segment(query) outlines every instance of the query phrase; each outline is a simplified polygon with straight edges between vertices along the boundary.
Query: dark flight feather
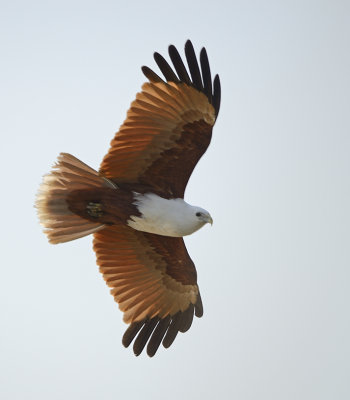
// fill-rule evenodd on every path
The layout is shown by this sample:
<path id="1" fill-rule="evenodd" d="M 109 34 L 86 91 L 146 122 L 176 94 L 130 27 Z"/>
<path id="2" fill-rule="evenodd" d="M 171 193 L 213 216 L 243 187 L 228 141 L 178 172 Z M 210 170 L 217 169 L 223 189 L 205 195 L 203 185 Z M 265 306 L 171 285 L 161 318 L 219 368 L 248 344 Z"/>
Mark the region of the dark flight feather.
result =
<path id="1" fill-rule="evenodd" d="M 172 62 L 178 75 L 180 80 L 185 83 L 189 85 L 193 84 L 192 83 L 185 66 L 180 55 L 178 51 L 174 45 L 170 45 L 169 48 L 169 54 Z"/>
<path id="2" fill-rule="evenodd" d="M 208 98 L 210 103 L 212 103 L 212 83 L 211 74 L 207 53 L 204 47 L 201 51 L 200 54 L 200 59 L 204 89 L 204 93 L 206 94 Z"/>
<path id="3" fill-rule="evenodd" d="M 158 349 L 167 330 L 171 321 L 171 318 L 169 314 L 167 317 L 161 320 L 160 320 L 151 337 L 147 346 L 147 354 L 151 357 L 153 357 Z"/>
<path id="4" fill-rule="evenodd" d="M 185 53 L 186 57 L 189 67 L 192 79 L 193 84 L 196 89 L 200 91 L 203 91 L 203 87 L 200 70 L 198 64 L 194 49 L 191 41 L 188 40 L 185 45 Z"/>
<path id="5" fill-rule="evenodd" d="M 178 83 L 179 81 L 178 77 L 176 75 L 173 70 L 165 59 L 159 53 L 155 52 L 154 54 L 154 58 L 157 64 L 164 76 L 168 82 L 174 82 Z"/>
<path id="6" fill-rule="evenodd" d="M 137 336 L 137 337 L 134 343 L 133 348 L 134 353 L 136 356 L 140 355 L 153 331 L 159 320 L 158 316 L 153 318 L 151 319 L 146 321 L 143 327 Z"/>

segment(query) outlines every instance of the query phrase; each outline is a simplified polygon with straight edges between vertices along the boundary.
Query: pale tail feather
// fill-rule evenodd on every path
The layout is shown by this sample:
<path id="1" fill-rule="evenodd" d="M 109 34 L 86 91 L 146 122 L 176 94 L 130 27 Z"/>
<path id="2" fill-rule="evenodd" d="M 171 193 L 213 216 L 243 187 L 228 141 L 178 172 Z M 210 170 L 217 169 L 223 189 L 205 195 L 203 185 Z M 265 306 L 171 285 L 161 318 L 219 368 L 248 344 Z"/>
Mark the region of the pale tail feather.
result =
<path id="1" fill-rule="evenodd" d="M 48 238 L 50 243 L 57 244 L 77 239 L 95 232 L 103 228 L 103 224 L 87 220 L 71 212 L 66 201 L 67 196 L 71 191 L 79 189 L 107 187 L 117 188 L 115 184 L 106 178 L 100 176 L 98 172 L 88 166 L 70 154 L 62 153 L 58 157 L 57 162 L 53 167 L 51 172 L 45 176 L 37 194 L 35 206 L 37 210 L 40 223 L 45 227 L 44 231 Z"/>

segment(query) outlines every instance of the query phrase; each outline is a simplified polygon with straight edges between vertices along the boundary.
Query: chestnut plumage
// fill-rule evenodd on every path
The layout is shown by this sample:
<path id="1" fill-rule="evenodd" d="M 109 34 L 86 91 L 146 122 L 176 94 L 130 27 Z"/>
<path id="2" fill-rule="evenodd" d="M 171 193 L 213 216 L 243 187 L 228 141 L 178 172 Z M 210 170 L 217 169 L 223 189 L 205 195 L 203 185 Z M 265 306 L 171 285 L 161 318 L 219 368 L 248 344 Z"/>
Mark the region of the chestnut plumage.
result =
<path id="1" fill-rule="evenodd" d="M 169 54 L 172 66 L 158 52 L 153 55 L 164 79 L 148 67 L 142 67 L 142 71 L 148 79 L 130 106 L 126 119 L 113 139 L 109 150 L 102 162 L 99 171 L 94 170 L 70 154 L 61 153 L 51 172 L 45 176 L 38 193 L 36 203 L 39 218 L 50 243 L 62 243 L 94 233 L 93 245 L 100 270 L 115 300 L 124 314 L 124 320 L 129 326 L 121 340 L 126 348 L 133 342 L 134 355 L 139 355 L 146 346 L 148 356 L 153 357 L 162 343 L 166 349 L 172 344 L 179 332 L 186 332 L 191 326 L 194 315 L 200 318 L 203 314 L 203 306 L 198 286 L 196 269 L 187 251 L 182 237 L 195 231 L 208 222 L 213 223 L 210 214 L 202 208 L 189 205 L 183 200 L 186 186 L 194 168 L 210 144 L 212 132 L 220 107 L 221 88 L 218 75 L 212 80 L 207 53 L 203 47 L 198 62 L 192 43 L 187 40 L 185 47 L 186 66 L 174 45 L 169 46 Z"/>

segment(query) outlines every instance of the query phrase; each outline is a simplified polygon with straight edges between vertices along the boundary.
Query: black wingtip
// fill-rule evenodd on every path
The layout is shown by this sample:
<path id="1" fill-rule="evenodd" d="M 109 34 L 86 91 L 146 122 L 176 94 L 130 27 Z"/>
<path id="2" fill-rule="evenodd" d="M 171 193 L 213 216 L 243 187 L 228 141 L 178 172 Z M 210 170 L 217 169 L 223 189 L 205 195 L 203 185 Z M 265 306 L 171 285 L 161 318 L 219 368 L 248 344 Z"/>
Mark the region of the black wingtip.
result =
<path id="1" fill-rule="evenodd" d="M 147 344 L 147 355 L 152 358 L 156 353 L 161 343 L 166 349 L 173 343 L 179 332 L 185 332 L 189 330 L 193 321 L 194 315 L 199 316 L 203 315 L 203 307 L 199 294 L 196 304 L 189 304 L 188 308 L 183 311 L 178 311 L 174 316 L 168 315 L 162 318 L 157 316 L 152 318 L 146 318 L 140 321 L 131 323 L 125 332 L 123 336 L 122 342 L 125 347 L 129 347 L 134 340 L 133 349 L 135 355 L 139 356 Z"/>
<path id="2" fill-rule="evenodd" d="M 189 39 L 187 39 L 185 43 L 185 46 L 184 46 L 186 50 L 186 47 L 190 47 L 194 48 L 191 40 Z"/>
<path id="3" fill-rule="evenodd" d="M 212 103 L 212 83 L 211 74 L 208 57 L 207 54 L 206 50 L 204 47 L 201 49 L 200 56 L 200 61 L 202 73 L 204 89 L 204 91 L 208 98 L 211 103 Z"/>
<path id="4" fill-rule="evenodd" d="M 168 316 L 161 320 L 159 322 L 152 335 L 152 336 L 149 341 L 147 347 L 147 353 L 149 357 L 153 357 L 156 353 L 168 328 L 171 320 L 171 318 L 169 314 Z"/>
<path id="5" fill-rule="evenodd" d="M 186 68 L 178 51 L 174 45 L 170 45 L 168 49 L 169 55 L 172 62 L 180 80 L 180 81 L 190 85 L 192 84 L 191 80 L 189 76 Z"/>
<path id="6" fill-rule="evenodd" d="M 179 331 L 183 333 L 188 331 L 190 328 L 192 324 L 194 313 L 194 305 L 192 304 L 191 303 L 187 310 L 183 313 L 181 320 L 181 323 L 179 327 Z"/>
<path id="7" fill-rule="evenodd" d="M 140 355 L 144 348 L 151 335 L 159 321 L 159 317 L 154 317 L 146 322 L 135 340 L 133 347 L 134 354 L 137 356 Z"/>
<path id="8" fill-rule="evenodd" d="M 156 52 L 154 54 L 154 58 L 157 64 L 164 76 L 168 82 L 179 82 L 179 80 L 173 70 L 163 56 Z"/>
<path id="9" fill-rule="evenodd" d="M 198 293 L 197 302 L 196 300 L 195 309 L 195 316 L 200 318 L 201 317 L 203 316 L 203 305 L 200 293 Z"/>
<path id="10" fill-rule="evenodd" d="M 169 64 L 159 53 L 155 52 L 154 54 L 154 58 L 158 66 L 165 78 L 166 82 L 182 82 L 193 87 L 202 92 L 207 96 L 208 100 L 214 107 L 216 115 L 219 113 L 221 93 L 219 76 L 217 74 L 213 83 L 212 80 L 207 53 L 205 48 L 201 49 L 199 58 L 200 64 L 199 66 L 192 41 L 188 39 L 185 43 L 185 55 L 188 67 L 187 69 L 179 53 L 174 45 L 170 45 L 168 49 L 173 68 Z M 142 67 L 142 70 L 145 76 L 152 82 L 164 82 L 162 78 L 157 75 L 154 71 L 147 67 Z"/>
<path id="11" fill-rule="evenodd" d="M 155 83 L 160 82 L 164 82 L 164 80 L 160 77 L 152 70 L 148 67 L 146 66 L 142 66 L 141 68 L 143 73 L 149 81 Z"/>
<path id="12" fill-rule="evenodd" d="M 179 327 L 181 322 L 181 311 L 180 311 L 173 316 L 163 340 L 162 343 L 165 348 L 169 348 L 174 341 L 179 331 Z"/>
<path id="13" fill-rule="evenodd" d="M 220 109 L 221 99 L 221 87 L 219 75 L 216 75 L 214 79 L 214 83 L 213 100 L 213 106 L 216 112 L 216 117 L 218 114 Z"/>
<path id="14" fill-rule="evenodd" d="M 185 53 L 190 72 L 192 80 L 193 85 L 197 90 L 202 91 L 203 91 L 203 87 L 201 73 L 199 68 L 197 59 L 192 42 L 188 40 L 185 45 Z"/>

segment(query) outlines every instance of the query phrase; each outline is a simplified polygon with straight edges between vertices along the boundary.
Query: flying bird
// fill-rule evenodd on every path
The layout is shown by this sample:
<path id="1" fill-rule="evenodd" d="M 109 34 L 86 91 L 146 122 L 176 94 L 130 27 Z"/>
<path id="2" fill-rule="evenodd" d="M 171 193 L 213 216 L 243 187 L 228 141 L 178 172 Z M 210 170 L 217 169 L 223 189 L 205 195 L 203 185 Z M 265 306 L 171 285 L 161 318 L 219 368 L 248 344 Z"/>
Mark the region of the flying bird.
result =
<path id="1" fill-rule="evenodd" d="M 191 205 L 184 201 L 185 188 L 195 166 L 206 150 L 211 140 L 212 132 L 220 107 L 220 81 L 218 75 L 212 80 L 206 49 L 202 48 L 198 62 L 192 43 L 188 40 L 185 45 L 186 67 L 178 51 L 173 45 L 169 45 L 169 54 L 173 67 L 158 53 L 153 54 L 164 79 L 145 65 L 142 70 L 147 79 L 128 110 L 126 119 L 113 139 L 98 172 L 70 154 L 60 153 L 50 173 L 44 177 L 36 198 L 36 206 L 39 218 L 50 243 L 57 244 L 93 234 L 93 246 L 100 270 L 115 300 L 124 314 L 123 319 L 129 326 L 123 336 L 122 343 L 126 348 L 133 342 L 134 355 L 139 355 L 147 344 L 147 353 L 151 358 L 162 344 L 166 349 L 172 344 L 179 332 L 185 332 L 190 328 L 194 315 L 200 318 L 203 314 L 202 301 L 198 286 L 196 269 L 185 247 L 183 237 L 191 234 L 213 220 L 209 213 L 203 208 Z"/>

